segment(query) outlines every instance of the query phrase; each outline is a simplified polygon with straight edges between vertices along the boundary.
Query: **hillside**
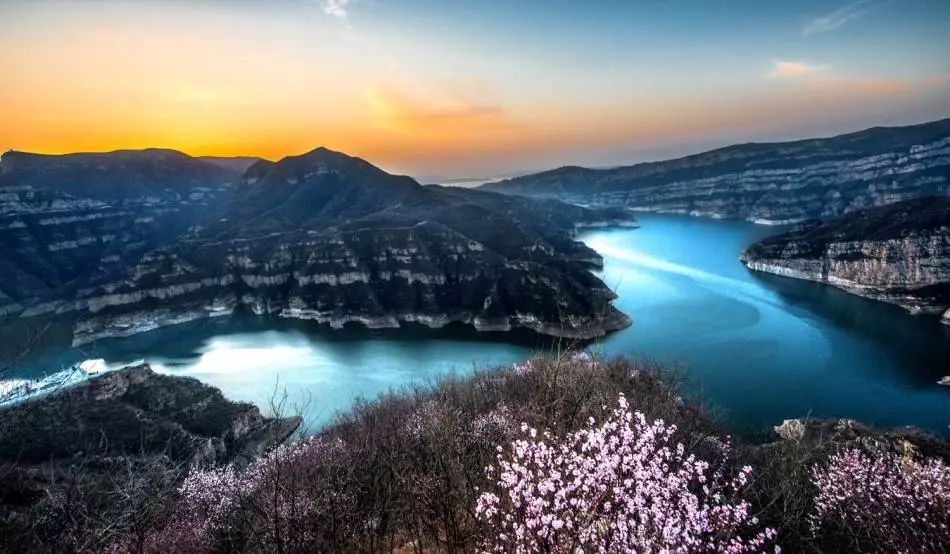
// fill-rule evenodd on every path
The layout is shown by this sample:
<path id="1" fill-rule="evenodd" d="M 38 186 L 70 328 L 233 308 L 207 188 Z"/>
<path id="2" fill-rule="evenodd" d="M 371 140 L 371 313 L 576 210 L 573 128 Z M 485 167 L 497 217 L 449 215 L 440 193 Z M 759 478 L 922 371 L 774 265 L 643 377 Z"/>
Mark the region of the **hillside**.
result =
<path id="1" fill-rule="evenodd" d="M 256 161 L 241 178 L 214 165 L 176 153 L 153 151 L 59 157 L 5 156 L 3 182 L 11 200 L 0 221 L 5 246 L 0 266 L 10 269 L 0 281 L 5 318 L 58 317 L 74 321 L 74 343 L 141 331 L 197 318 L 225 315 L 238 311 L 316 320 L 337 327 L 353 321 L 372 327 L 394 327 L 407 320 L 437 327 L 458 320 L 485 331 L 525 327 L 543 334 L 587 338 L 629 325 L 629 319 L 610 305 L 614 293 L 589 272 L 601 264 L 600 256 L 572 238 L 576 228 L 588 225 L 631 224 L 632 218 L 621 209 L 584 209 L 551 201 L 535 201 L 484 192 L 422 186 L 408 177 L 391 175 L 363 160 L 321 148 L 276 162 Z"/>
<path id="2" fill-rule="evenodd" d="M 782 552 L 940 552 L 949 539 L 950 445 L 945 439 L 911 429 L 875 430 L 850 420 L 786 420 L 760 442 L 740 442 L 718 429 L 701 408 L 683 399 L 673 372 L 661 366 L 623 359 L 606 360 L 571 351 L 404 390 L 358 404 L 312 436 L 295 439 L 260 456 L 234 460 L 233 452 L 274 420 L 263 420 L 252 407 L 224 402 L 217 391 L 184 378 L 157 376 L 140 367 L 96 378 L 87 387 L 38 400 L 24 428 L 0 432 L 0 438 L 36 436 L 35 444 L 23 443 L 38 467 L 24 465 L 10 448 L 0 454 L 0 531 L 9 550 L 142 553 L 487 551 L 572 552 L 564 545 L 583 544 L 593 551 L 773 552 L 778 545 Z M 79 431 L 56 423 L 67 407 L 78 417 Z M 103 440 L 58 444 L 48 439 L 74 436 Z M 165 436 L 173 437 L 165 457 L 156 448 Z M 200 457 L 206 463 L 190 465 L 175 462 Z M 137 436 L 151 456 L 138 455 Z M 102 416 L 137 414 L 143 419 Z"/>
<path id="3" fill-rule="evenodd" d="M 815 218 L 832 217 L 857 210 L 924 196 L 950 194 L 950 118 L 918 125 L 890 128 L 878 127 L 839 136 L 789 142 L 740 144 L 672 160 L 646 163 L 611 169 L 594 169 L 567 167 L 483 185 L 481 189 L 514 194 L 555 198 L 584 205 L 616 206 L 638 210 L 745 219 L 762 223 L 793 223 Z"/>

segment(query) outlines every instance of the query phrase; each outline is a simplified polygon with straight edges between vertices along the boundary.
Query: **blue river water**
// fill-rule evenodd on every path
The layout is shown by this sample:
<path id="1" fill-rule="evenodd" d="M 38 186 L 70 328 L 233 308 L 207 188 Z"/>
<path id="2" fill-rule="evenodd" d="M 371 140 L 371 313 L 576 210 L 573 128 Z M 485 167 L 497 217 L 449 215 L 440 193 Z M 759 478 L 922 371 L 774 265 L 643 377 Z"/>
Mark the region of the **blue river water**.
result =
<path id="1" fill-rule="evenodd" d="M 606 268 L 600 276 L 620 295 L 615 305 L 634 319 L 634 325 L 588 346 L 595 352 L 647 358 L 681 365 L 690 397 L 710 407 L 712 415 L 737 434 L 754 434 L 791 417 L 846 417 L 880 425 L 916 425 L 950 435 L 950 389 L 935 382 L 950 371 L 950 329 L 932 319 L 913 317 L 896 307 L 857 297 L 824 285 L 751 272 L 736 260 L 745 246 L 780 229 L 740 222 L 642 213 L 640 229 L 597 230 L 580 238 L 604 256 Z M 458 325 L 435 331 L 427 329 L 371 330 L 352 328 L 336 331 L 310 323 L 247 317 L 236 317 L 186 324 L 75 349 L 41 352 L 22 363 L 12 377 L 33 377 L 88 358 L 103 358 L 111 364 L 144 359 L 163 373 L 192 376 L 219 387 L 229 398 L 254 402 L 267 411 L 273 400 L 286 395 L 286 408 L 301 411 L 313 429 L 360 397 L 371 398 L 393 388 L 430 382 L 443 374 L 512 363 L 550 347 L 550 343 L 529 333 L 479 334 Z"/>

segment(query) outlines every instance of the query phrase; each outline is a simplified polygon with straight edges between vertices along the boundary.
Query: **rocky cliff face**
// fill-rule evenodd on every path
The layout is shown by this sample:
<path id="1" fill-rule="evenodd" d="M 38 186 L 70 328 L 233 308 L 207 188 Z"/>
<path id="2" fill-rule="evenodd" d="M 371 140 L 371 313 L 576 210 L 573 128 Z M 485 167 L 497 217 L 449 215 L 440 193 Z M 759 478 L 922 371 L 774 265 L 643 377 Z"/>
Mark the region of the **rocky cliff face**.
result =
<path id="1" fill-rule="evenodd" d="M 0 280 L 0 308 L 8 318 L 53 314 L 75 320 L 74 343 L 147 330 L 163 325 L 242 311 L 321 321 L 337 328 L 351 321 L 373 327 L 396 327 L 402 322 L 418 322 L 437 327 L 456 320 L 486 331 L 525 327 L 544 334 L 588 338 L 629 325 L 629 319 L 609 304 L 615 295 L 588 270 L 600 266 L 600 256 L 572 238 L 575 229 L 586 225 L 631 224 L 630 215 L 617 209 L 586 209 L 551 201 L 537 201 L 485 192 L 422 186 L 410 178 L 390 175 L 362 160 L 320 148 L 306 155 L 252 164 L 239 184 L 206 185 L 207 180 L 232 174 L 195 160 L 208 173 L 193 181 L 209 195 L 195 196 L 190 184 L 161 188 L 166 194 L 155 202 L 155 209 L 178 214 L 170 219 L 152 219 L 152 227 L 138 228 L 135 220 L 148 216 L 150 208 L 118 202 L 127 214 L 108 226 L 82 227 L 117 208 L 85 190 L 65 217 L 76 219 L 61 237 L 38 232 L 42 210 L 20 205 L 7 221 L 25 222 L 2 236 L 17 254 L 0 258 L 16 278 Z M 32 185 L 37 180 L 19 170 L 20 160 L 15 156 L 5 182 L 29 183 L 31 194 L 69 194 L 69 190 Z"/>
<path id="2" fill-rule="evenodd" d="M 252 458 L 275 444 L 282 442 L 300 425 L 299 417 L 280 419 L 264 418 L 253 404 L 230 402 L 216 389 L 191 378 L 157 375 L 145 364 L 98 376 L 43 397 L 3 409 L 0 413 L 0 463 L 41 464 L 69 463 L 78 456 L 88 456 L 87 463 L 119 457 L 138 458 L 160 456 L 186 464 L 220 463 Z"/>
<path id="3" fill-rule="evenodd" d="M 754 270 L 828 283 L 860 295 L 901 305 L 913 313 L 940 315 L 944 323 L 950 323 L 950 197 L 928 197 L 852 213 L 835 219 L 807 223 L 788 233 L 765 239 L 749 247 L 740 258 L 745 265 Z"/>
<path id="4" fill-rule="evenodd" d="M 12 314 L 32 316 L 55 312 L 59 302 L 123 270 L 130 261 L 157 247 L 174 240 L 214 214 L 230 197 L 241 175 L 199 161 L 177 152 L 162 150 L 54 156 L 7 152 L 0 161 L 0 317 Z"/>
<path id="5" fill-rule="evenodd" d="M 550 197 L 585 205 L 621 206 L 638 210 L 745 219 L 761 223 L 792 223 L 814 218 L 832 217 L 858 210 L 923 196 L 950 194 L 950 119 L 919 125 L 894 128 L 877 128 L 830 138 L 768 144 L 742 144 L 678 159 L 604 170 L 568 167 L 484 185 L 483 189 L 513 194 Z"/>

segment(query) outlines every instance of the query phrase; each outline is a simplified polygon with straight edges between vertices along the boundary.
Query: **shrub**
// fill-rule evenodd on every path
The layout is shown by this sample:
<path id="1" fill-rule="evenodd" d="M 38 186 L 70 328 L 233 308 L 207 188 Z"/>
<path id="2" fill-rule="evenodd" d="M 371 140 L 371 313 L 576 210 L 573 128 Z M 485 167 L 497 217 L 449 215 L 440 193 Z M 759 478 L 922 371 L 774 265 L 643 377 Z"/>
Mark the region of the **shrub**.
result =
<path id="1" fill-rule="evenodd" d="M 834 548 L 884 552 L 944 552 L 950 543 L 950 469 L 939 459 L 917 460 L 878 450 L 868 452 L 856 449 L 846 449 L 832 456 L 826 465 L 817 465 L 813 471 L 813 481 L 818 490 L 814 511 L 810 519 L 813 533 L 820 536 Z"/>
<path id="2" fill-rule="evenodd" d="M 650 424 L 642 413 L 630 411 L 625 395 L 620 395 L 617 407 L 600 426 L 591 417 L 587 426 L 560 439 L 547 432 L 540 434 L 534 429 L 522 427 L 527 436 L 512 443 L 509 453 L 500 447 L 496 467 L 487 468 L 494 484 L 479 496 L 475 512 L 487 525 L 483 547 L 491 552 L 562 552 L 587 551 L 610 552 L 630 551 L 749 552 L 764 549 L 775 537 L 774 529 L 754 530 L 758 522 L 749 513 L 749 504 L 738 495 L 752 469 L 744 466 L 735 477 L 728 478 L 722 469 L 686 453 L 683 444 L 674 444 L 675 427 L 657 419 Z"/>
<path id="3" fill-rule="evenodd" d="M 199 552 L 245 550 L 291 552 L 310 550 L 314 548 L 335 549 L 340 525 L 349 521 L 354 508 L 354 497 L 346 486 L 349 482 L 345 451 L 341 442 L 312 437 L 278 447 L 240 471 L 231 466 L 192 470 L 181 483 L 170 519 L 146 537 L 141 548 L 144 552 Z M 127 545 L 115 545 L 114 551 L 130 550 Z"/>

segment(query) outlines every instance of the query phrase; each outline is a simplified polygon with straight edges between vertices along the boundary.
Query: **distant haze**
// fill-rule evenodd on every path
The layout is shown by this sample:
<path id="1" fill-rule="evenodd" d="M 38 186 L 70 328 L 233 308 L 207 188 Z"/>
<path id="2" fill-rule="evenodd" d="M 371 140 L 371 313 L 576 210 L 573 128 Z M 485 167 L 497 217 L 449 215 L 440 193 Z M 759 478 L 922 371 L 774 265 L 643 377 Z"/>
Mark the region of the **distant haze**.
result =
<path id="1" fill-rule="evenodd" d="M 42 1 L 0 0 L 0 47 L 4 53 L 0 86 L 0 148 L 51 153 L 154 147 L 174 148 L 194 155 L 263 157 L 272 160 L 324 146 L 366 158 L 390 171 L 409 174 L 427 182 L 512 175 L 564 165 L 610 166 L 682 155 L 732 143 L 824 136 L 880 125 L 901 125 L 950 117 L 950 4 L 944 0 L 860 0 L 779 2 L 684 0 L 679 1 L 579 2 L 575 0 L 447 2 L 436 0 L 244 0 Z"/>

